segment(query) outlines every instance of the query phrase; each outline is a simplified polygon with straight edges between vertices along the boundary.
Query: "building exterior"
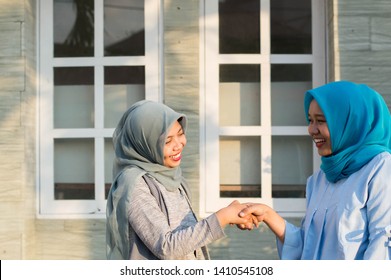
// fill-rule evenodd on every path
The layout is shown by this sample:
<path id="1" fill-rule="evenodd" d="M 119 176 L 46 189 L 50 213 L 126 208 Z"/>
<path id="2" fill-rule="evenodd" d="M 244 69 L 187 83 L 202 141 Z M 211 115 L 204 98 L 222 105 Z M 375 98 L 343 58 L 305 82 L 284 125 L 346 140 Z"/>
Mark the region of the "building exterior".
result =
<path id="1" fill-rule="evenodd" d="M 145 99 L 161 101 L 189 117 L 188 142 L 183 161 L 183 171 L 192 189 L 194 207 L 200 219 L 235 200 L 268 203 L 292 221 L 299 223 L 305 209 L 304 196 L 305 180 L 319 165 L 319 160 L 307 135 L 302 106 L 302 96 L 305 90 L 333 80 L 349 80 L 367 84 L 377 90 L 391 107 L 391 1 L 337 0 L 134 0 L 130 1 L 112 0 L 0 0 L 0 85 L 0 259 L 105 259 L 105 200 L 111 181 L 111 165 L 113 158 L 111 135 L 121 114 L 135 101 Z M 227 237 L 210 246 L 212 259 L 277 259 L 274 236 L 262 225 L 257 231 L 243 232 L 235 228 L 226 228 Z"/>

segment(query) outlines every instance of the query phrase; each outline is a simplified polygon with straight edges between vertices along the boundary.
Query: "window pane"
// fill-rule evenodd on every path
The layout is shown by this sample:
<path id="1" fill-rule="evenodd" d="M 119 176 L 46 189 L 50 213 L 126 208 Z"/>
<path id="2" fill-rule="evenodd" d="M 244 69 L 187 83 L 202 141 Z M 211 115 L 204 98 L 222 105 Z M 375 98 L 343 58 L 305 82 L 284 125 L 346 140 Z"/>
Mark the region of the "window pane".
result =
<path id="1" fill-rule="evenodd" d="M 305 194 L 305 187 L 307 178 L 311 175 L 313 169 L 312 156 L 312 142 L 310 136 L 272 136 L 272 197 L 298 197 L 303 198 Z"/>
<path id="2" fill-rule="evenodd" d="M 59 68 L 54 68 L 54 102 L 53 106 L 54 118 L 54 128 L 92 128 L 94 125 L 94 71 L 93 67 L 63 67 Z"/>
<path id="3" fill-rule="evenodd" d="M 105 56 L 137 56 L 144 55 L 145 51 L 145 33 L 144 20 L 144 0 L 104 0 L 104 42 Z"/>
<path id="4" fill-rule="evenodd" d="M 145 99 L 145 70 L 144 66 L 114 66 L 110 67 L 105 67 L 104 72 L 105 87 L 104 100 L 105 111 L 104 118 L 105 127 L 115 127 L 125 111 L 135 102 Z"/>
<path id="5" fill-rule="evenodd" d="M 223 54 L 246 53 L 260 53 L 260 0 L 244 0 L 240 1 L 234 0 L 219 0 L 219 39 L 220 53 Z"/>
<path id="6" fill-rule="evenodd" d="M 61 200 L 68 199 L 95 199 L 94 182 L 94 139 L 55 139 L 54 144 L 54 171 L 55 193 L 55 199 Z"/>
<path id="7" fill-rule="evenodd" d="M 53 20 L 54 24 L 53 28 L 54 48 L 54 57 L 71 57 L 94 56 L 94 0 L 54 0 L 53 7 Z"/>
<path id="8" fill-rule="evenodd" d="M 260 116 L 260 65 L 220 65 L 219 110 L 220 126 L 244 126 L 259 125 L 261 121 Z"/>
<path id="9" fill-rule="evenodd" d="M 220 137 L 220 197 L 261 197 L 261 171 L 260 164 L 261 154 L 260 145 L 261 141 L 260 137 L 245 137 L 225 137 Z"/>
<path id="10" fill-rule="evenodd" d="M 272 126 L 307 126 L 306 119 L 304 115 L 304 107 L 303 103 L 304 93 L 312 87 L 312 65 L 308 64 L 275 64 L 271 66 L 271 74 L 272 78 L 271 91 L 272 115 Z"/>
<path id="11" fill-rule="evenodd" d="M 105 199 L 107 199 L 108 193 L 111 185 L 113 181 L 112 171 L 113 167 L 113 164 L 115 156 L 113 145 L 112 138 L 106 138 L 105 141 L 105 148 L 104 159 L 105 171 L 104 169 L 105 175 Z"/>
<path id="12" fill-rule="evenodd" d="M 311 17 L 311 0 L 275 0 L 270 1 L 271 15 L 271 54 L 308 54 L 312 53 L 312 43 L 311 34 L 312 30 Z"/>

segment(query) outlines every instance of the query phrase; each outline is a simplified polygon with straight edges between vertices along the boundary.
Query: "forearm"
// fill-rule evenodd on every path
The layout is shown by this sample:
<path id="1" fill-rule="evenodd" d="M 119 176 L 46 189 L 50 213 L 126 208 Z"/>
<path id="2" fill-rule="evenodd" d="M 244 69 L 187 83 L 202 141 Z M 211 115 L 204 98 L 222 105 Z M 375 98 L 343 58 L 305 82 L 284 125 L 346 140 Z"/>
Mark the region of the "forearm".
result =
<path id="1" fill-rule="evenodd" d="M 263 221 L 270 229 L 283 244 L 285 237 L 285 222 L 283 218 L 276 212 L 272 209 L 270 207 L 267 212 Z"/>

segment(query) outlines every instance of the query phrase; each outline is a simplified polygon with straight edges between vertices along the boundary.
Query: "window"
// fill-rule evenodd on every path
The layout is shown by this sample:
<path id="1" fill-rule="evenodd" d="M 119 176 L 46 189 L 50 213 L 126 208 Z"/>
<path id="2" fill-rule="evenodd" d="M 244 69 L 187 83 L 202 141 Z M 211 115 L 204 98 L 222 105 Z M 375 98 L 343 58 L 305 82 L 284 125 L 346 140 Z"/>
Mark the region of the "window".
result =
<path id="1" fill-rule="evenodd" d="M 115 127 L 121 116 L 131 104 L 143 99 L 159 100 L 159 64 L 158 35 L 159 0 L 54 0 L 39 2 L 39 135 L 40 153 L 39 176 L 39 215 L 49 215 L 99 217 L 105 214 L 107 194 L 112 181 L 112 163 L 114 157 L 111 138 Z"/>
<path id="2" fill-rule="evenodd" d="M 319 159 L 313 150 L 313 144 L 307 133 L 307 126 L 303 110 L 303 98 L 305 90 L 325 83 L 325 49 L 324 2 L 315 0 L 246 0 L 242 1 L 228 0 L 206 0 L 202 3 L 205 14 L 202 29 L 201 56 L 204 56 L 201 77 L 201 112 L 205 117 L 201 121 L 201 134 L 203 141 L 201 148 L 201 201 L 204 214 L 213 212 L 227 205 L 234 199 L 266 203 L 285 215 L 300 215 L 305 209 L 305 185 L 307 177 L 319 166 Z"/>

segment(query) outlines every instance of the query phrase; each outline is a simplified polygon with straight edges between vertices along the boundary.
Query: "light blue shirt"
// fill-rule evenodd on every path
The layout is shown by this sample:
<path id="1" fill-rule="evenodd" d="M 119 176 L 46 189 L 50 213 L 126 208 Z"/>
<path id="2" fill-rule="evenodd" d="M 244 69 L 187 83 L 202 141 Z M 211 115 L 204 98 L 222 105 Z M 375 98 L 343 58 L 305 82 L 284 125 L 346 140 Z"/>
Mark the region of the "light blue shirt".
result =
<path id="1" fill-rule="evenodd" d="M 391 220 L 391 153 L 383 152 L 375 157 L 367 164 L 358 171 L 346 178 L 331 184 L 326 178 L 324 172 L 320 170 L 310 177 L 307 182 L 307 211 L 300 228 L 286 221 L 286 227 L 284 244 L 277 240 L 277 247 L 281 259 L 366 259 L 390 259 L 391 253 L 391 240 L 390 236 Z"/>

